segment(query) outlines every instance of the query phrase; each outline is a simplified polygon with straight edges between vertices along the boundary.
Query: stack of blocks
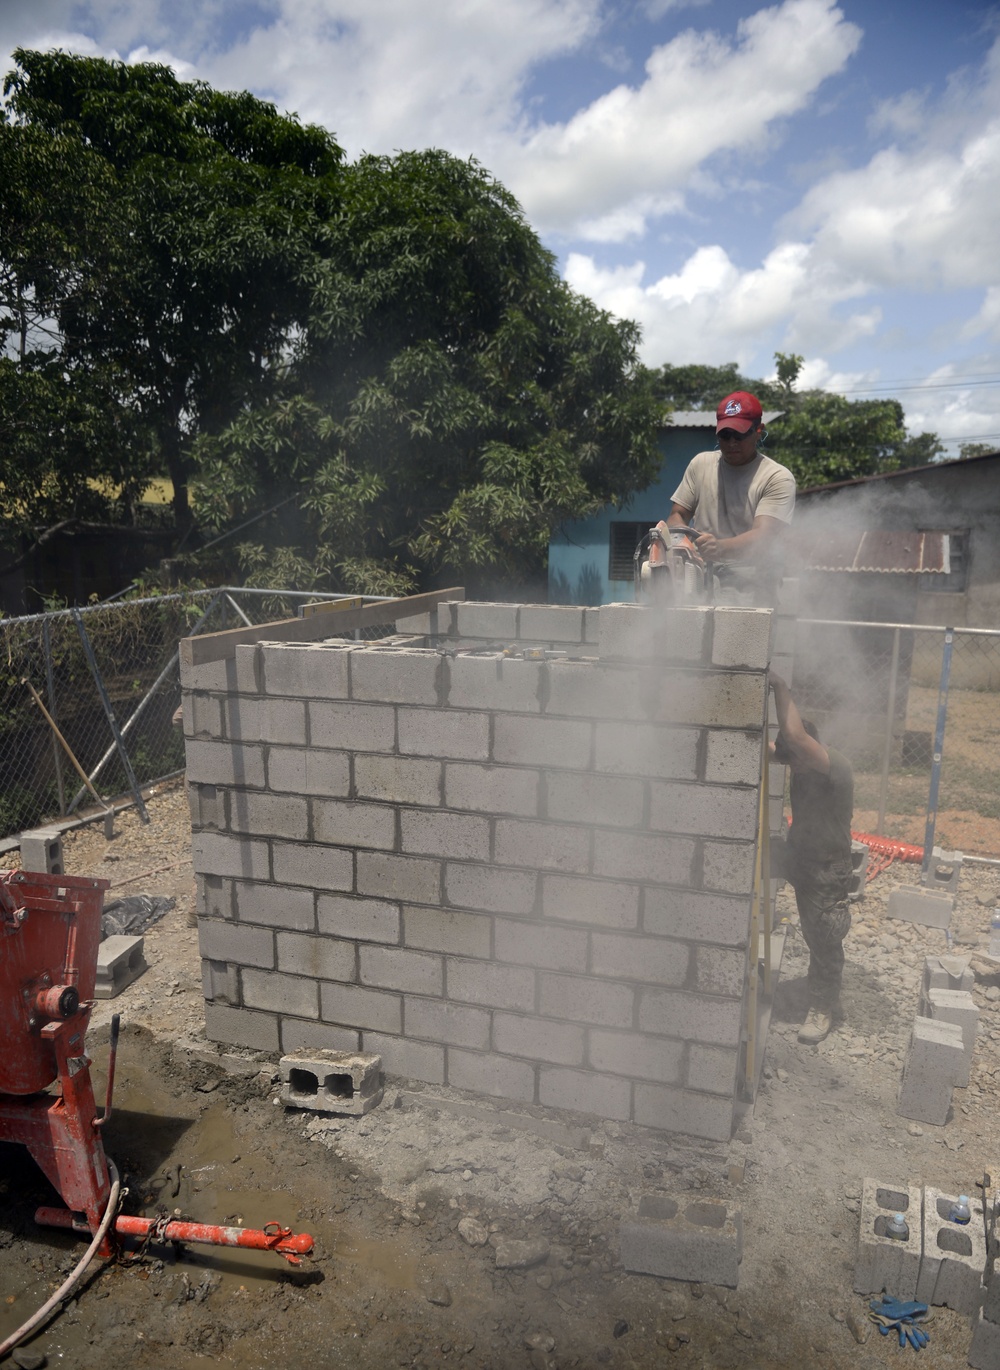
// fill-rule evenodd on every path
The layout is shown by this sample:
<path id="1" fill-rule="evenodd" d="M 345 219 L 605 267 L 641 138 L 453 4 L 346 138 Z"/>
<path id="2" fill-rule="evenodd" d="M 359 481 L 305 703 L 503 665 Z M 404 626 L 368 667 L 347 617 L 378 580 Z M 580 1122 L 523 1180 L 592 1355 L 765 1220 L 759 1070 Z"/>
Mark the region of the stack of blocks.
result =
<path id="1" fill-rule="evenodd" d="M 939 1125 L 946 1121 L 951 1104 L 952 1086 L 968 1086 L 978 1026 L 979 1011 L 971 994 L 974 977 L 967 957 L 926 957 L 918 1007 L 904 1071 L 898 1111 L 904 1116 Z"/>
<path id="2" fill-rule="evenodd" d="M 236 647 L 235 658 L 183 667 L 184 713 L 208 1036 L 216 1040 L 271 1052 L 325 1049 L 378 1053 L 392 1074 L 722 1140 L 731 1136 L 743 1022 L 772 613 L 767 609 L 523 606 L 455 602 L 397 628 L 412 634 L 379 643 L 253 644 Z"/>

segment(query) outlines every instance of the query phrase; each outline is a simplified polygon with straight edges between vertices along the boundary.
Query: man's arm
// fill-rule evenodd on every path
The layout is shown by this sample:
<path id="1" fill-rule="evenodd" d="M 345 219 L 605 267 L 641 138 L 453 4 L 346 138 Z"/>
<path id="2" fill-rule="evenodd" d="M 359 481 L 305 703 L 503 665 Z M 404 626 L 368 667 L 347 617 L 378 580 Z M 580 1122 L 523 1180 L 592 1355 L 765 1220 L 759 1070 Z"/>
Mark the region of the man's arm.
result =
<path id="1" fill-rule="evenodd" d="M 805 731 L 800 715 L 787 683 L 773 671 L 769 671 L 769 683 L 774 695 L 778 723 L 782 739 L 796 761 L 807 768 L 826 775 L 830 773 L 830 757 L 825 747 Z"/>
<path id="2" fill-rule="evenodd" d="M 764 559 L 782 534 L 787 525 L 782 520 L 759 514 L 748 531 L 730 538 L 718 538 L 710 533 L 702 533 L 695 540 L 700 553 L 707 561 L 752 561 Z"/>
<path id="3" fill-rule="evenodd" d="M 671 511 L 666 520 L 668 527 L 685 526 L 689 526 L 693 511 L 684 507 L 676 502 L 673 502 Z"/>

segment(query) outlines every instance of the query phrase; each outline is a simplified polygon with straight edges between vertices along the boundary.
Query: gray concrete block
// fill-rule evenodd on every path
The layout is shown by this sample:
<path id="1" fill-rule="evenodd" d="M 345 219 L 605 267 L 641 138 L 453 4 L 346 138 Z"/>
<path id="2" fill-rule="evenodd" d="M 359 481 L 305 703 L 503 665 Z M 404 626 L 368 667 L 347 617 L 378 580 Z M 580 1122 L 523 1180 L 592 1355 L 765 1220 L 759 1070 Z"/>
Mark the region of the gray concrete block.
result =
<path id="1" fill-rule="evenodd" d="M 621 1076 L 655 1081 L 665 1084 L 680 1083 L 684 1067 L 684 1044 L 679 1041 L 657 1038 L 644 1034 L 595 1028 L 589 1029 L 589 1064 L 596 1070 Z"/>
<path id="2" fill-rule="evenodd" d="M 748 957 L 745 949 L 733 949 L 708 946 L 693 947 L 694 971 L 690 987 L 701 992 L 741 999 L 748 974 Z"/>
<path id="3" fill-rule="evenodd" d="M 181 685 L 185 691 L 200 691 L 222 693 L 227 693 L 237 689 L 237 662 L 232 658 L 202 663 L 197 665 L 186 665 L 182 658 L 180 666 Z"/>
<path id="4" fill-rule="evenodd" d="M 541 712 L 540 693 L 543 663 L 503 657 L 498 653 L 479 656 L 457 656 L 449 661 L 449 705 L 456 708 L 485 709 L 507 712 L 537 714 Z"/>
<path id="5" fill-rule="evenodd" d="M 308 709 L 311 746 L 315 748 L 334 748 L 362 752 L 392 752 L 395 748 L 395 709 L 392 705 L 317 701 L 309 700 Z"/>
<path id="6" fill-rule="evenodd" d="M 355 754 L 354 763 L 355 797 L 394 803 L 434 806 L 441 804 L 442 784 L 442 769 L 440 761 L 429 759 L 403 758 L 392 756 Z"/>
<path id="7" fill-rule="evenodd" d="M 501 962 L 531 966 L 565 972 L 583 972 L 587 970 L 588 936 L 584 929 L 572 929 L 524 920 L 510 920 L 498 917 L 494 920 L 495 958 Z"/>
<path id="8" fill-rule="evenodd" d="M 717 1141 L 729 1141 L 733 1129 L 733 1099 L 675 1087 L 651 1084 L 636 1084 L 633 1120 L 640 1125 Z"/>
<path id="9" fill-rule="evenodd" d="M 226 735 L 231 741 L 254 742 L 271 742 L 286 745 L 305 745 L 307 739 L 306 726 L 306 704 L 301 700 L 235 695 L 227 698 L 223 704 L 223 717 Z"/>
<path id="10" fill-rule="evenodd" d="M 540 1011 L 544 1016 L 566 1019 L 581 1023 L 615 1027 L 631 1027 L 633 1022 L 635 992 L 632 986 L 567 975 L 542 973 L 540 977 Z"/>
<path id="11" fill-rule="evenodd" d="M 742 1211 L 722 1201 L 687 1195 L 646 1194 L 640 1198 L 636 1214 L 622 1221 L 619 1232 L 622 1261 L 627 1271 L 692 1282 L 737 1287 L 742 1256 Z"/>
<path id="12" fill-rule="evenodd" d="M 950 927 L 954 903 L 953 897 L 920 886 L 900 885 L 890 891 L 887 909 L 888 917 L 932 927 L 946 928 Z"/>
<path id="13" fill-rule="evenodd" d="M 648 938 L 636 935 L 592 932 L 591 937 L 591 969 L 594 974 L 621 980 L 640 981 L 666 987 L 679 987 L 687 981 L 691 951 L 687 943 L 659 938 Z"/>
<path id="14" fill-rule="evenodd" d="M 225 792 L 212 785 L 196 785 L 190 784 L 186 786 L 188 798 L 192 829 L 207 828 L 219 829 L 225 827 Z"/>
<path id="15" fill-rule="evenodd" d="M 702 882 L 705 890 L 736 894 L 749 895 L 752 890 L 755 866 L 756 844 L 752 841 L 733 842 L 705 841 L 703 845 Z"/>
<path id="16" fill-rule="evenodd" d="M 352 889 L 354 875 L 354 860 L 351 851 L 312 844 L 276 842 L 273 845 L 274 880 L 279 883 L 304 886 L 317 890 L 343 891 Z"/>
<path id="17" fill-rule="evenodd" d="M 292 696 L 298 698 L 347 699 L 349 691 L 349 666 L 351 648 L 342 643 L 334 644 L 275 644 L 261 643 L 260 657 L 264 688 L 267 694 Z"/>
<path id="18" fill-rule="evenodd" d="M 525 1057 L 532 1060 L 568 1066 L 582 1066 L 584 1062 L 585 1035 L 582 1027 L 574 1024 L 555 1022 L 542 1018 L 497 1012 L 493 1016 L 492 1044 L 497 1051 L 506 1055 Z"/>
<path id="19" fill-rule="evenodd" d="M 975 1317 L 980 1305 L 982 1275 L 986 1264 L 986 1248 L 983 1227 L 983 1205 L 975 1196 L 970 1196 L 971 1221 L 965 1225 L 952 1222 L 948 1216 L 957 1197 L 925 1185 L 923 1199 L 923 1250 L 915 1297 L 921 1301 L 938 1306 L 945 1305 L 966 1316 Z"/>
<path id="20" fill-rule="evenodd" d="M 296 795 L 309 795 L 329 797 L 347 797 L 350 787 L 350 762 L 347 752 L 326 751 L 316 748 L 269 747 L 267 755 L 267 781 L 271 790 Z"/>
<path id="21" fill-rule="evenodd" d="M 968 1085 L 978 1029 L 979 1010 L 971 994 L 967 991 L 931 988 L 927 994 L 931 1018 L 936 1021 L 955 1024 L 961 1029 L 964 1049 L 963 1064 L 955 1075 L 954 1084 L 962 1088 Z"/>
<path id="22" fill-rule="evenodd" d="M 320 1017 L 324 1022 L 340 1024 L 348 1028 L 368 1029 L 397 1034 L 402 1033 L 402 999 L 401 994 L 353 985 L 329 982 L 320 986 Z"/>
<path id="23" fill-rule="evenodd" d="M 398 1036 L 391 1036 L 378 1032 L 366 1030 L 361 1034 L 365 1049 L 381 1055 L 386 1072 L 393 1075 L 440 1085 L 445 1083 L 446 1067 L 446 1049 L 440 1045 L 414 1041 Z"/>
<path id="24" fill-rule="evenodd" d="M 264 841 L 238 837 L 209 831 L 203 831 L 192 835 L 191 851 L 194 872 L 198 875 L 237 878 L 258 881 L 267 881 L 270 875 L 268 843 Z"/>
<path id="25" fill-rule="evenodd" d="M 398 943 L 401 923 L 399 905 L 392 902 L 345 895 L 319 895 L 317 902 L 316 920 L 319 933 L 330 936 L 389 944 Z"/>
<path id="26" fill-rule="evenodd" d="M 403 905 L 403 940 L 405 945 L 425 950 L 440 951 L 455 955 L 486 959 L 491 955 L 492 918 L 463 910 Z M 389 941 L 388 937 L 376 940 Z"/>
<path id="27" fill-rule="evenodd" d="M 503 766 L 484 766 L 456 763 L 445 764 L 444 792 L 446 805 L 450 808 L 495 814 L 531 817 L 537 815 L 539 804 L 539 771 Z"/>
<path id="28" fill-rule="evenodd" d="M 238 919 L 242 923 L 251 923 L 306 932 L 315 930 L 315 896 L 312 890 L 261 883 L 257 884 L 238 882 L 234 885 Z"/>
<path id="29" fill-rule="evenodd" d="M 603 832 L 595 836 L 593 874 L 615 878 L 634 879 L 677 886 L 691 884 L 695 851 L 694 839 L 653 834 L 614 832 Z"/>
<path id="30" fill-rule="evenodd" d="M 547 777 L 547 817 L 558 820 L 604 826 L 635 828 L 642 825 L 645 799 L 645 782 L 641 779 L 590 773 L 582 774 L 553 771 Z"/>
<path id="31" fill-rule="evenodd" d="M 263 788 L 265 783 L 264 770 L 264 752 L 262 747 L 231 743 L 188 739 L 185 746 L 187 781 L 195 783 Z"/>
<path id="32" fill-rule="evenodd" d="M 714 728 L 708 732 L 706 744 L 704 778 L 706 782 L 758 786 L 761 777 L 763 736 L 761 730 L 749 731 L 739 731 L 729 728 Z"/>
<path id="33" fill-rule="evenodd" d="M 638 1024 L 639 1030 L 713 1045 L 733 1046 L 739 1041 L 741 1025 L 741 1005 L 738 999 L 722 998 L 685 991 L 648 987 L 640 993 Z"/>
<path id="34" fill-rule="evenodd" d="M 518 604 L 491 602 L 465 601 L 456 603 L 456 627 L 458 635 L 463 638 L 473 638 L 513 643 L 518 638 L 517 618 Z"/>
<path id="35" fill-rule="evenodd" d="M 963 853 L 958 851 L 947 852 L 938 846 L 933 846 L 932 855 L 926 871 L 921 873 L 921 885 L 942 893 L 957 894 L 963 864 Z"/>
<path id="36" fill-rule="evenodd" d="M 718 893 L 710 893 L 664 888 L 647 888 L 644 893 L 642 924 L 644 933 L 684 940 L 715 943 L 730 947 L 746 947 L 749 933 L 750 907 L 745 899 Z"/>
<path id="37" fill-rule="evenodd" d="M 924 996 L 931 988 L 967 991 L 971 991 L 975 982 L 975 976 L 968 956 L 947 955 L 949 956 L 930 956 L 925 959 L 923 979 L 923 988 Z"/>
<path id="38" fill-rule="evenodd" d="M 21 869 L 30 872 L 59 875 L 64 873 L 61 833 L 56 828 L 44 827 L 22 832 L 20 836 Z"/>
<path id="39" fill-rule="evenodd" d="M 955 1024 L 917 1016 L 914 1021 L 903 1074 L 897 1112 L 905 1117 L 939 1126 L 945 1125 L 950 1110 L 953 1083 L 965 1066 L 965 1051 L 961 1028 Z"/>
<path id="40" fill-rule="evenodd" d="M 876 1294 L 885 1291 L 888 1295 L 904 1300 L 915 1298 L 921 1263 L 922 1239 L 922 1194 L 918 1187 L 881 1185 L 874 1179 L 866 1178 L 863 1183 L 858 1250 L 853 1288 L 859 1294 Z M 909 1230 L 907 1240 L 886 1236 L 887 1225 L 896 1212 L 903 1213 Z"/>
<path id="41" fill-rule="evenodd" d="M 667 783 L 654 780 L 650 782 L 650 802 L 648 826 L 657 831 L 754 840 L 756 836 L 758 801 L 756 789 L 738 787 Z"/>
<path id="42" fill-rule="evenodd" d="M 493 860 L 499 866 L 525 866 L 533 869 L 562 871 L 569 873 L 586 873 L 590 865 L 590 833 L 586 828 L 567 823 L 549 823 L 525 821 L 511 818 L 498 818 L 495 823 Z"/>
<path id="43" fill-rule="evenodd" d="M 697 779 L 698 747 L 701 733 L 696 729 L 609 720 L 597 722 L 595 730 L 595 766 L 599 772 L 631 774 L 681 780 Z"/>
<path id="44" fill-rule="evenodd" d="M 361 1034 L 358 1030 L 286 1017 L 280 1021 L 281 1050 L 287 1054 L 299 1051 L 331 1050 L 341 1052 L 357 1052 L 360 1047 Z"/>
<path id="45" fill-rule="evenodd" d="M 631 1105 L 631 1083 L 617 1076 L 556 1066 L 542 1066 L 539 1070 L 539 1103 L 545 1106 L 572 1110 L 621 1121 L 629 1120 Z"/>
<path id="46" fill-rule="evenodd" d="M 395 810 L 386 804 L 317 799 L 311 800 L 313 840 L 324 844 L 390 850 L 394 848 L 396 839 Z"/>
<path id="47" fill-rule="evenodd" d="M 713 612 L 712 665 L 729 669 L 750 669 L 764 672 L 768 665 L 774 616 L 773 610 L 764 608 L 732 607 L 718 606 Z"/>
<path id="48" fill-rule="evenodd" d="M 673 607 L 620 603 L 600 606 L 599 614 L 599 654 L 602 659 L 637 661 L 655 660 L 697 663 L 702 661 L 709 639 L 713 610 L 703 606 Z"/>
<path id="49" fill-rule="evenodd" d="M 433 996 L 443 994 L 443 963 L 440 955 L 403 948 L 363 945 L 359 949 L 359 982 L 367 986 Z"/>
<path id="50" fill-rule="evenodd" d="M 441 865 L 438 861 L 417 857 L 392 855 L 387 853 L 358 851 L 356 855 L 357 869 L 357 893 L 404 902 L 439 904 L 441 897 Z"/>
<path id="51" fill-rule="evenodd" d="M 112 935 L 99 943 L 95 987 L 94 992 L 97 999 L 112 999 L 142 974 L 148 968 L 144 956 L 144 936 Z"/>
<path id="52" fill-rule="evenodd" d="M 219 739 L 223 736 L 222 713 L 222 701 L 218 696 L 191 692 L 184 692 L 182 703 L 183 730 L 185 737 L 205 739 Z"/>
<path id="53" fill-rule="evenodd" d="M 376 644 L 367 648 L 354 650 L 351 659 L 351 700 L 408 705 L 436 705 L 439 701 L 443 658 L 433 649 L 410 649 L 399 647 L 381 647 Z"/>
<path id="54" fill-rule="evenodd" d="M 848 897 L 851 902 L 861 902 L 865 896 L 865 889 L 870 858 L 870 850 L 868 846 L 856 841 L 852 841 L 852 882 Z"/>
<path id="55" fill-rule="evenodd" d="M 324 936 L 314 936 L 293 932 L 281 931 L 276 936 L 277 969 L 289 975 L 301 976 L 319 980 L 352 981 L 356 979 L 355 949 L 353 943 Z"/>
<path id="56" fill-rule="evenodd" d="M 554 643 L 578 644 L 584 640 L 584 610 L 579 606 L 543 604 L 535 605 L 521 604 L 518 613 L 518 638 L 523 640 Z"/>
<path id="57" fill-rule="evenodd" d="M 199 950 L 202 957 L 265 969 L 275 969 L 274 934 L 270 928 L 243 924 L 230 920 L 201 918 L 198 925 Z"/>
<path id="58" fill-rule="evenodd" d="M 445 873 L 445 890 L 447 901 L 453 906 L 486 912 L 495 912 L 521 916 L 534 913 L 538 875 L 532 872 L 522 872 L 490 866 L 447 863 Z"/>
<path id="59" fill-rule="evenodd" d="M 502 764 L 548 766 L 579 770 L 590 766 L 593 726 L 589 721 L 558 719 L 547 716 L 539 718 L 528 715 L 497 714 L 494 719 L 493 760 Z"/>
<path id="60" fill-rule="evenodd" d="M 449 1000 L 463 1002 L 483 1007 L 501 1008 L 530 1012 L 535 1007 L 535 974 L 532 969 L 448 956 L 446 960 L 447 996 Z"/>
<path id="61" fill-rule="evenodd" d="M 247 968 L 242 972 L 243 1004 L 248 1008 L 312 1019 L 318 1018 L 318 1000 L 317 985 L 315 981 L 293 975 Z"/>
<path id="62" fill-rule="evenodd" d="M 233 898 L 234 883 L 230 880 L 216 875 L 197 875 L 196 880 L 196 909 L 199 917 L 211 917 L 230 918 L 234 917 Z"/>
<path id="63" fill-rule="evenodd" d="M 602 720 L 643 720 L 646 716 L 645 697 L 641 672 L 629 666 L 600 662 L 555 661 L 547 663 L 549 690 L 545 713 Z"/>
<path id="64" fill-rule="evenodd" d="M 397 634 L 409 634 L 423 636 L 431 634 L 434 629 L 432 622 L 432 611 L 424 613 L 405 617 L 396 620 L 394 625 Z"/>
<path id="65" fill-rule="evenodd" d="M 499 1097 L 533 1103 L 535 1099 L 535 1065 L 493 1053 L 472 1052 L 456 1047 L 447 1047 L 447 1083 L 452 1086 Z"/>
<path id="66" fill-rule="evenodd" d="M 659 673 L 653 681 L 649 700 L 653 721 L 682 725 L 743 729 L 763 728 L 767 698 L 766 675 L 761 672 L 728 672 L 716 671 L 696 674 L 667 670 Z"/>
<path id="67" fill-rule="evenodd" d="M 229 796 L 229 826 L 235 832 L 264 837 L 272 836 L 305 841 L 309 835 L 309 817 L 307 800 L 291 793 L 278 795 L 236 789 Z"/>
<path id="68" fill-rule="evenodd" d="M 279 1063 L 282 1081 L 281 1100 L 287 1106 L 319 1112 L 363 1117 L 381 1102 L 383 1093 L 381 1056 L 373 1054 L 343 1051 L 302 1049 L 282 1057 Z"/>
<path id="69" fill-rule="evenodd" d="M 240 1003 L 240 992 L 238 967 L 223 961 L 205 959 L 202 963 L 202 976 L 203 996 L 206 1002 L 213 1002 L 238 1007 Z"/>
<path id="70" fill-rule="evenodd" d="M 690 1089 L 723 1095 L 731 1101 L 734 1096 L 739 1056 L 738 1049 L 709 1046 L 692 1042 L 689 1046 L 686 1078 L 685 1082 Z"/>
<path id="71" fill-rule="evenodd" d="M 422 855 L 432 855 L 486 862 L 490 861 L 490 822 L 487 817 L 447 811 L 403 809 L 400 814 L 401 845 L 404 852 Z"/>
<path id="72" fill-rule="evenodd" d="M 400 754 L 486 762 L 489 756 L 489 715 L 455 709 L 440 709 L 400 708 L 398 722 L 398 741 Z"/>
<path id="73" fill-rule="evenodd" d="M 405 1029 L 407 1037 L 425 1038 L 442 1044 L 463 1046 L 480 1050 L 489 1050 L 491 1038 L 491 1015 L 489 1010 L 432 999 L 406 997 L 404 1001 Z"/>
<path id="74" fill-rule="evenodd" d="M 205 1031 L 209 1040 L 259 1051 L 276 1052 L 280 1049 L 279 1022 L 277 1013 L 254 1012 L 219 1004 L 205 1003 Z"/>
<path id="75" fill-rule="evenodd" d="M 975 1370 L 996 1370 L 1000 1363 L 1000 1323 L 987 1321 L 981 1310 L 973 1325 L 973 1334 L 967 1357 L 968 1365 Z"/>
<path id="76" fill-rule="evenodd" d="M 544 875 L 542 881 L 542 912 L 544 918 L 586 924 L 610 930 L 622 930 L 636 928 L 638 924 L 640 891 L 638 885 L 601 880 L 576 878 L 570 876 Z"/>
<path id="77" fill-rule="evenodd" d="M 982 1301 L 982 1312 L 987 1321 L 1000 1324 L 1000 1256 L 994 1256 L 989 1262 L 984 1274 L 984 1286 L 981 1291 Z M 1000 1217 L 1000 1206 L 996 1211 Z"/>

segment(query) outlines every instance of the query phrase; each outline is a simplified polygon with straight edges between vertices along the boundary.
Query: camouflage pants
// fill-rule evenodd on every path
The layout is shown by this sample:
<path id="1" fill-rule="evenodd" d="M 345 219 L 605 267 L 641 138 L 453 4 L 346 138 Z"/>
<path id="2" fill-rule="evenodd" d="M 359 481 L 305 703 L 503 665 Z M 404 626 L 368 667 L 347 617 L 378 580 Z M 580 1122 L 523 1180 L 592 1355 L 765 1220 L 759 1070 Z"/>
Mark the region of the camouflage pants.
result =
<path id="1" fill-rule="evenodd" d="M 800 860 L 790 878 L 794 889 L 802 933 L 810 952 L 808 978 L 811 1006 L 826 1011 L 835 1011 L 838 1007 L 845 959 L 843 942 L 851 926 L 851 911 L 848 897 L 851 881 L 851 867 L 840 862 L 811 866 Z"/>

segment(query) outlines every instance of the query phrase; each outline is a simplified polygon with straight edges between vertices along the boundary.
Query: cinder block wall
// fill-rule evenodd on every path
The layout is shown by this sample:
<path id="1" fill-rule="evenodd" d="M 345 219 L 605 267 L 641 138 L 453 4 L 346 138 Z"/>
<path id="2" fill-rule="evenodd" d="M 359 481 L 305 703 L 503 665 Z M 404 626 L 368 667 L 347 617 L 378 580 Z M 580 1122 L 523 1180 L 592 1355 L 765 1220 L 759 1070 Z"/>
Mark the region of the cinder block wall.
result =
<path id="1" fill-rule="evenodd" d="M 516 1100 L 568 1108 L 713 1139 L 730 1136 L 740 1047 L 772 617 L 764 609 L 526 606 L 455 603 L 399 627 L 413 634 L 384 643 L 258 644 L 237 647 L 235 658 L 184 670 L 185 725 L 208 1035 L 215 1040 L 274 1052 L 321 1046 L 379 1052 L 388 1071 Z"/>

